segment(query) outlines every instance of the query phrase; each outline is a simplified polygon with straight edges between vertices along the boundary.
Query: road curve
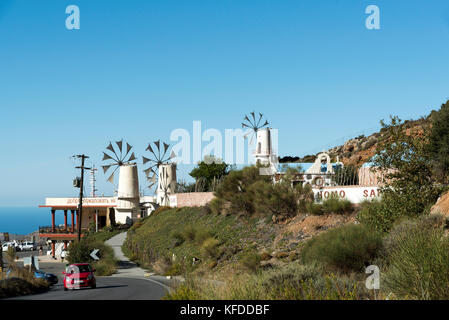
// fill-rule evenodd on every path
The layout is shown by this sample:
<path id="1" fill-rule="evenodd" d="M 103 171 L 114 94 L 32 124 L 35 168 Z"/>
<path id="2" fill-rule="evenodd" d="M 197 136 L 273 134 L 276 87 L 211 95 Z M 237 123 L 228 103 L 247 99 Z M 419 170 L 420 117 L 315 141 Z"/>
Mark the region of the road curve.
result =
<path id="1" fill-rule="evenodd" d="M 44 271 L 56 274 L 59 279 L 59 283 L 51 288 L 48 292 L 32 295 L 11 298 L 11 300 L 157 300 L 162 298 L 168 291 L 168 286 L 144 276 L 146 271 L 140 268 L 126 257 L 121 250 L 121 246 L 126 238 L 126 232 L 117 235 L 105 242 L 114 249 L 114 254 L 119 261 L 117 273 L 109 277 L 96 277 L 97 281 L 97 289 L 84 289 L 64 291 L 62 283 L 62 271 L 66 266 L 62 263 L 43 263 L 41 269 Z"/>
<path id="2" fill-rule="evenodd" d="M 142 279 L 111 277 L 97 277 L 97 289 L 91 289 L 90 288 L 64 291 L 63 286 L 61 282 L 53 287 L 47 292 L 39 294 L 17 297 L 8 300 L 157 300 L 162 298 L 166 294 L 166 289 L 158 283 Z"/>

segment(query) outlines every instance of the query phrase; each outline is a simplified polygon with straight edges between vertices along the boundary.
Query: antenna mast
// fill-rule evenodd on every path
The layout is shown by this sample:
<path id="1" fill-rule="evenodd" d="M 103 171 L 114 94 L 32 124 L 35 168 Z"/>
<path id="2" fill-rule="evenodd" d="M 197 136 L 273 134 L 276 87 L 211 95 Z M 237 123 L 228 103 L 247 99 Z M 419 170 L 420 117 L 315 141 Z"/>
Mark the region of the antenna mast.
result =
<path id="1" fill-rule="evenodd" d="M 95 192 L 98 191 L 98 190 L 95 185 L 96 183 L 96 179 L 95 175 L 96 175 L 97 168 L 95 168 L 95 164 L 91 170 L 90 168 L 90 177 L 91 193 L 91 197 L 96 197 L 96 196 Z"/>

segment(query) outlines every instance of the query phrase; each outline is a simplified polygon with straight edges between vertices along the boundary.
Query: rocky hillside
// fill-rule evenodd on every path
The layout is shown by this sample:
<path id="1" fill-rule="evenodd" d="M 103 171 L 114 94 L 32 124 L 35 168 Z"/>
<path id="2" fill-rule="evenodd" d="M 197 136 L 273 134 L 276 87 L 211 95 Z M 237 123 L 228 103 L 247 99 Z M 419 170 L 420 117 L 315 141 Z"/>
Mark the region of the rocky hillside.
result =
<path id="1" fill-rule="evenodd" d="M 377 145 L 383 139 L 388 139 L 385 135 L 385 130 L 381 129 L 380 131 L 367 136 L 362 135 L 349 140 L 342 145 L 331 148 L 327 152 L 331 155 L 332 161 L 335 161 L 338 155 L 340 161 L 347 165 L 350 164 L 357 166 L 369 161 L 372 156 L 374 156 Z M 425 125 L 429 123 L 434 111 L 429 116 L 416 120 L 406 120 L 402 125 L 404 129 L 410 132 L 425 126 Z M 280 163 L 289 163 L 293 162 L 304 163 L 314 162 L 317 154 L 315 155 L 307 155 L 303 157 L 298 157 L 286 156 L 279 159 Z"/>

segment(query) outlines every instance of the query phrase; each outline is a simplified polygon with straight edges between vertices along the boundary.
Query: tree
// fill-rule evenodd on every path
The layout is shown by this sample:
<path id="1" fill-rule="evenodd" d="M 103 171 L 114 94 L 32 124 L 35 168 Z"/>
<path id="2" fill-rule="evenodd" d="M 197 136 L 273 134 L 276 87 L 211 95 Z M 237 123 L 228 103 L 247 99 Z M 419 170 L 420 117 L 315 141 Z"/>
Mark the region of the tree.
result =
<path id="1" fill-rule="evenodd" d="M 225 163 L 220 159 L 216 158 L 213 156 L 206 156 L 203 161 L 199 162 L 197 167 L 190 172 L 190 176 L 196 179 L 197 183 L 201 183 L 204 187 L 200 188 L 204 191 L 214 190 L 217 183 L 219 181 L 225 176 L 229 173 L 229 165 Z"/>
<path id="2" fill-rule="evenodd" d="M 431 156 L 428 150 L 428 137 L 426 133 L 427 127 L 405 130 L 400 119 L 396 117 L 391 117 L 391 124 L 386 124 L 381 120 L 383 136 L 376 149 L 376 154 L 372 160 L 377 171 L 381 172 L 383 179 L 381 188 L 382 200 L 380 204 L 373 204 L 375 210 L 361 210 L 361 220 L 372 224 L 381 231 L 388 231 L 397 219 L 404 216 L 415 217 L 423 214 L 438 198 L 442 191 L 441 186 L 435 183 L 432 167 Z"/>
<path id="3" fill-rule="evenodd" d="M 429 142 L 429 152 L 432 157 L 431 161 L 432 161 L 435 177 L 442 183 L 449 183 L 449 100 L 441 106 L 440 110 L 431 114 L 432 122 L 432 127 L 430 131 Z"/>

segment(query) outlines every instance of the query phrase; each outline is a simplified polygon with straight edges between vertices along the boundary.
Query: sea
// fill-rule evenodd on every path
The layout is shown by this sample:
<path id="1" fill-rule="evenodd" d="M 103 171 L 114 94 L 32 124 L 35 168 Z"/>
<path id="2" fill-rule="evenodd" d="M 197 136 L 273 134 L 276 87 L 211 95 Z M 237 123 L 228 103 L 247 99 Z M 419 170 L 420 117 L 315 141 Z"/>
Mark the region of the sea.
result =
<path id="1" fill-rule="evenodd" d="M 40 226 L 51 226 L 51 215 L 50 208 L 26 207 L 0 207 L 0 232 L 7 232 L 11 234 L 27 235 L 38 230 Z M 56 224 L 62 224 L 64 219 L 63 214 L 57 214 L 63 212 L 56 211 Z"/>

